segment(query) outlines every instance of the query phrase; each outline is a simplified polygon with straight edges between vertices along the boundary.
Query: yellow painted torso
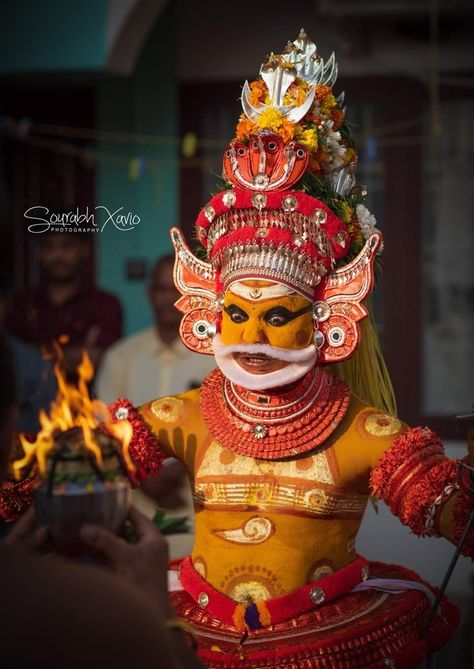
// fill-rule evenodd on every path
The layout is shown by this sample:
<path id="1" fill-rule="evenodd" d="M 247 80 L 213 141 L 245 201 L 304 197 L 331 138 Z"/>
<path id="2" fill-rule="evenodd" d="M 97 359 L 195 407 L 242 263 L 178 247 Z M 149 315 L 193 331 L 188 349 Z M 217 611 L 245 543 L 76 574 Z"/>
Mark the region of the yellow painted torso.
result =
<path id="1" fill-rule="evenodd" d="M 404 427 L 398 420 L 384 415 L 353 397 L 346 416 L 327 441 L 315 450 L 287 460 L 259 460 L 237 454 L 220 444 L 210 433 L 201 416 L 199 406 L 200 389 L 196 389 L 175 397 L 158 399 L 139 409 L 166 453 L 182 460 L 187 467 L 193 488 L 196 516 L 196 537 L 192 554 L 194 567 L 216 588 L 234 599 L 245 602 L 276 597 L 316 580 L 353 561 L 355 557 L 355 539 L 368 498 L 370 470 Z"/>

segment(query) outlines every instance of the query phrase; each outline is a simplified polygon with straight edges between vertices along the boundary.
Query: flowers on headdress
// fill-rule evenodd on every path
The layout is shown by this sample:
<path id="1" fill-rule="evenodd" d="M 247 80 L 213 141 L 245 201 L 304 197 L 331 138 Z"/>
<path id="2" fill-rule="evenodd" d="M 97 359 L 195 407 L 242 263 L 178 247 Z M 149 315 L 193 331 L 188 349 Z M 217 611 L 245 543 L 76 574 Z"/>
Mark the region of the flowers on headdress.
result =
<path id="1" fill-rule="evenodd" d="M 318 136 L 316 128 L 309 127 L 304 130 L 302 125 L 296 126 L 295 139 L 298 143 L 302 145 L 308 149 L 312 152 L 316 152 L 318 148 Z"/>
<path id="2" fill-rule="evenodd" d="M 241 114 L 239 121 L 236 128 L 236 135 L 235 139 L 238 141 L 248 141 L 249 136 L 253 134 L 258 130 L 258 126 L 254 122 L 247 118 L 246 114 Z"/>
<path id="3" fill-rule="evenodd" d="M 281 136 L 284 142 L 292 140 L 295 132 L 295 125 L 283 116 L 283 114 L 273 107 L 269 107 L 262 112 L 258 118 L 257 128 L 263 130 L 269 130 Z"/>
<path id="4" fill-rule="evenodd" d="M 361 232 L 366 241 L 374 232 L 379 231 L 377 227 L 377 222 L 375 217 L 369 210 L 369 209 L 362 204 L 358 204 L 356 207 L 356 213 Z M 383 250 L 383 243 L 378 251 L 379 255 Z"/>
<path id="5" fill-rule="evenodd" d="M 324 178 L 342 166 L 356 160 L 356 154 L 346 131 L 344 139 L 340 129 L 344 121 L 344 112 L 335 97 L 330 86 L 321 84 L 316 86 L 313 104 L 303 118 L 297 123 L 291 122 L 277 107 L 270 106 L 270 96 L 264 79 L 257 79 L 249 84 L 248 102 L 256 109 L 262 106 L 262 111 L 256 119 L 252 121 L 243 113 L 236 128 L 236 141 L 247 142 L 251 134 L 264 130 L 276 133 L 286 142 L 293 139 L 310 151 L 309 169 L 319 178 Z M 311 89 L 310 85 L 303 79 L 297 77 L 288 88 L 284 96 L 283 106 L 299 107 L 304 103 Z"/>
<path id="6" fill-rule="evenodd" d="M 262 78 L 258 80 L 254 81 L 250 84 L 250 90 L 249 101 L 254 107 L 258 107 L 259 105 L 268 104 L 270 103 L 270 98 L 268 90 L 266 85 Z"/>

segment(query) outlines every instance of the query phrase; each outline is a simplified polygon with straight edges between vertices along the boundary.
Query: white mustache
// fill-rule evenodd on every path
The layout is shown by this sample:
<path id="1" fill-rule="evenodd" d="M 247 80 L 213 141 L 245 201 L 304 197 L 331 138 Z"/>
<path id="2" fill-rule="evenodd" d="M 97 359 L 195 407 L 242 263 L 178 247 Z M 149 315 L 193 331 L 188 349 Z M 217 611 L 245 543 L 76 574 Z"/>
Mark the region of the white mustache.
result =
<path id="1" fill-rule="evenodd" d="M 221 337 L 218 333 L 213 340 L 213 345 L 214 353 L 221 357 L 231 357 L 234 353 L 255 354 L 262 354 L 271 358 L 287 362 L 304 362 L 314 359 L 316 352 L 316 346 L 312 344 L 302 349 L 289 349 L 276 347 L 266 344 L 245 344 L 241 343 L 237 344 L 227 345 L 222 344 Z"/>
<path id="2" fill-rule="evenodd" d="M 263 344 L 256 344 L 248 345 L 244 344 L 228 345 L 222 345 L 220 335 L 216 335 L 213 341 L 214 351 L 216 362 L 222 373 L 232 382 L 250 390 L 263 390 L 282 386 L 296 381 L 306 374 L 317 361 L 317 349 L 313 344 L 304 349 L 294 350 L 284 349 Z M 273 358 L 286 361 L 288 365 L 278 370 L 263 374 L 254 374 L 243 369 L 233 357 L 233 353 L 264 354 Z"/>

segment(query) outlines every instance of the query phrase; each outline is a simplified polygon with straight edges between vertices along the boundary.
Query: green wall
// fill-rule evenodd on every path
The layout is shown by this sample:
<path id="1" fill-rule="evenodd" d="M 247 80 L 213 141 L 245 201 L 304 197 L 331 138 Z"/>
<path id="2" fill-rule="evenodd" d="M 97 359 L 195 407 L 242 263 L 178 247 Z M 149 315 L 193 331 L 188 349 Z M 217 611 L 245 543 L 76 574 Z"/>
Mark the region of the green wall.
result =
<path id="1" fill-rule="evenodd" d="M 112 212 L 120 207 L 139 215 L 141 220 L 131 231 L 121 231 L 108 224 L 103 233 L 96 236 L 97 280 L 100 286 L 121 298 L 125 312 L 125 333 L 129 334 L 151 325 L 151 314 L 145 294 L 146 280 L 126 279 L 126 262 L 131 259 L 144 259 L 150 267 L 158 256 L 171 250 L 168 229 L 177 222 L 178 150 L 174 144 L 162 145 L 109 141 L 100 143 L 98 149 L 105 155 L 97 167 L 96 205 L 105 205 Z M 172 2 L 160 16 L 143 49 L 133 75 L 127 78 L 109 77 L 98 85 L 98 109 L 97 128 L 102 131 L 152 135 L 158 137 L 176 137 L 178 132 L 175 25 L 175 12 Z M 137 178 L 130 174 L 130 160 L 140 157 L 143 169 Z"/>

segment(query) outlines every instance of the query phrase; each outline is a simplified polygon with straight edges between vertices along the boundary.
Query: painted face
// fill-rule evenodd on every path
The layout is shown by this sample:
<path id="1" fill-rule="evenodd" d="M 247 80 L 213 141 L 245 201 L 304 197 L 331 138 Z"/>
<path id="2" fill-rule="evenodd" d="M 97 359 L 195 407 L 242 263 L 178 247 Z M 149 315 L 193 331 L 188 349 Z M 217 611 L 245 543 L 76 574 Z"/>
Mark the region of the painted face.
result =
<path id="1" fill-rule="evenodd" d="M 234 282 L 227 290 L 224 297 L 224 308 L 222 316 L 221 335 L 222 345 L 245 344 L 267 344 L 274 347 L 289 349 L 303 349 L 312 343 L 313 327 L 311 312 L 311 302 L 307 299 L 278 283 L 258 280 Z"/>

